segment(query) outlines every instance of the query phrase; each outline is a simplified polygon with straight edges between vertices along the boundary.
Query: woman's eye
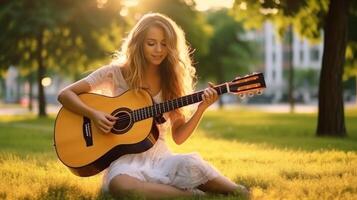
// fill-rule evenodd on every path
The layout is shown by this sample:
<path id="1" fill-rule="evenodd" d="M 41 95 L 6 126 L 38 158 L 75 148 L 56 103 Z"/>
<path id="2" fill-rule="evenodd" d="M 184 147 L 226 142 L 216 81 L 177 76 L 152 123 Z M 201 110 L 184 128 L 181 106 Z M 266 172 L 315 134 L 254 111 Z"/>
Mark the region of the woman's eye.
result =
<path id="1" fill-rule="evenodd" d="M 166 43 L 162 43 L 161 45 L 165 47 L 166 47 Z"/>
<path id="2" fill-rule="evenodd" d="M 148 43 L 149 46 L 154 46 L 156 44 L 154 43 Z"/>

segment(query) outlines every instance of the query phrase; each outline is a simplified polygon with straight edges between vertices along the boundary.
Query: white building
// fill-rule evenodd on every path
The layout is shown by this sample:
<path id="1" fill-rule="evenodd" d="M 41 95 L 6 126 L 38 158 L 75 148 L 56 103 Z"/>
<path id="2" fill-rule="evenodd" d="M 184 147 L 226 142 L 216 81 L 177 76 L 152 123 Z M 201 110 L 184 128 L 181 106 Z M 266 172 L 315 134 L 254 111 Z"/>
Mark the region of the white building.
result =
<path id="1" fill-rule="evenodd" d="M 277 102 L 281 100 L 284 94 L 287 94 L 288 86 L 288 77 L 283 77 L 283 72 L 287 67 L 287 63 L 289 58 L 284 57 L 284 55 L 288 55 L 287 46 L 283 42 L 277 35 L 276 31 L 273 24 L 269 22 L 266 22 L 263 27 L 259 35 L 263 38 L 264 52 L 263 50 L 264 57 L 263 66 L 264 66 L 266 85 L 267 83 L 267 88 L 264 93 L 267 95 L 271 95 L 273 102 Z M 323 49 L 323 43 L 321 42 L 318 44 L 311 44 L 307 39 L 303 39 L 298 36 L 295 32 L 293 35 L 292 57 L 293 61 L 293 67 L 295 71 L 301 69 L 314 69 L 319 70 L 321 66 Z M 304 101 L 311 101 L 311 92 L 308 90 L 304 91 L 300 90 L 302 94 Z"/>

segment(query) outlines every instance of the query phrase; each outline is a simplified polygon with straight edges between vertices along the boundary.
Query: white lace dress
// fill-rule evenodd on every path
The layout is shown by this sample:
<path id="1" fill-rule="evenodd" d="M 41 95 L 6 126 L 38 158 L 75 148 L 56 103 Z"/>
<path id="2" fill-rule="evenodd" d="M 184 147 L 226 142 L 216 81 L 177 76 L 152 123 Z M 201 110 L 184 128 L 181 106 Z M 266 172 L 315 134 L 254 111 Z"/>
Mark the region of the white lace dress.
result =
<path id="1" fill-rule="evenodd" d="M 220 175 L 218 171 L 207 162 L 202 159 L 199 154 L 195 153 L 185 154 L 174 154 L 170 151 L 165 142 L 165 135 L 169 127 L 169 121 L 168 121 L 158 126 L 159 130 L 159 138 L 153 147 L 143 153 L 135 154 L 128 154 L 123 156 L 112 162 L 110 166 L 106 170 L 103 179 L 103 187 L 104 191 L 108 191 L 108 187 L 111 180 L 116 176 L 121 174 L 125 174 L 143 181 L 170 185 L 182 189 L 194 189 L 198 186 Z M 113 65 L 108 65 L 100 68 L 89 75 L 84 79 L 90 84 L 92 91 L 111 96 L 116 96 L 121 94 L 129 88 L 123 77 L 119 66 Z M 161 102 L 161 93 L 152 98 L 156 103 Z"/>

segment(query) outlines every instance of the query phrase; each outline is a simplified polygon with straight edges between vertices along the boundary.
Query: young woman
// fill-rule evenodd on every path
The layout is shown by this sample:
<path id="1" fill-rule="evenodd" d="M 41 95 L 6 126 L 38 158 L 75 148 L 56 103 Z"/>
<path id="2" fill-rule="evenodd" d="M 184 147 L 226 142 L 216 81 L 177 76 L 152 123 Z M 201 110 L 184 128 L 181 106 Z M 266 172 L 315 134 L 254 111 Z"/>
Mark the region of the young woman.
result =
<path id="1" fill-rule="evenodd" d="M 151 13 L 143 16 L 131 31 L 122 46 L 121 53 L 123 60 L 100 68 L 83 79 L 76 82 L 61 91 L 58 97 L 59 101 L 67 108 L 82 115 L 89 117 L 98 128 L 105 134 L 109 133 L 115 122 L 116 117 L 87 106 L 78 98 L 78 94 L 93 91 L 100 91 L 107 95 L 117 96 L 130 89 L 146 88 L 156 103 L 180 97 L 192 92 L 195 74 L 189 55 L 189 50 L 185 40 L 184 33 L 173 20 L 163 15 L 156 13 Z M 167 121 L 162 124 L 158 125 L 160 135 L 158 140 L 152 148 L 142 153 L 125 155 L 112 162 L 108 168 L 103 178 L 103 188 L 115 196 L 120 196 L 130 192 L 136 192 L 150 198 L 189 196 L 206 192 L 227 194 L 236 192 L 248 197 L 248 191 L 244 186 L 238 185 L 222 175 L 205 161 L 197 154 L 172 154 L 165 143 L 165 135 L 168 127 L 171 127 L 172 137 L 176 144 L 182 144 L 188 139 L 197 126 L 205 110 L 218 99 L 217 93 L 211 86 L 204 90 L 203 99 L 191 117 L 187 118 L 187 113 L 182 108 L 163 115 Z"/>

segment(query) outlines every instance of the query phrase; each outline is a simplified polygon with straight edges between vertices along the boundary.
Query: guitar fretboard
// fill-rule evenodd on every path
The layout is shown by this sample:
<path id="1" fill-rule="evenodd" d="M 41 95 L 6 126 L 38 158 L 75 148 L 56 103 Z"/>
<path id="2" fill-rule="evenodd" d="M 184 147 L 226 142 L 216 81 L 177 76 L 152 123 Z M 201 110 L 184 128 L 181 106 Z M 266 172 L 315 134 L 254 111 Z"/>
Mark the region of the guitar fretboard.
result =
<path id="1" fill-rule="evenodd" d="M 202 97 L 203 91 L 200 91 L 195 93 L 177 98 L 175 99 L 160 103 L 152 105 L 152 106 L 141 108 L 133 111 L 132 114 L 134 121 L 140 121 L 151 117 L 158 116 L 162 114 L 176 109 L 182 107 L 196 103 L 202 101 Z M 228 92 L 227 90 L 227 86 L 226 84 L 222 84 L 215 87 L 213 88 L 217 91 L 218 95 L 221 95 Z"/>

